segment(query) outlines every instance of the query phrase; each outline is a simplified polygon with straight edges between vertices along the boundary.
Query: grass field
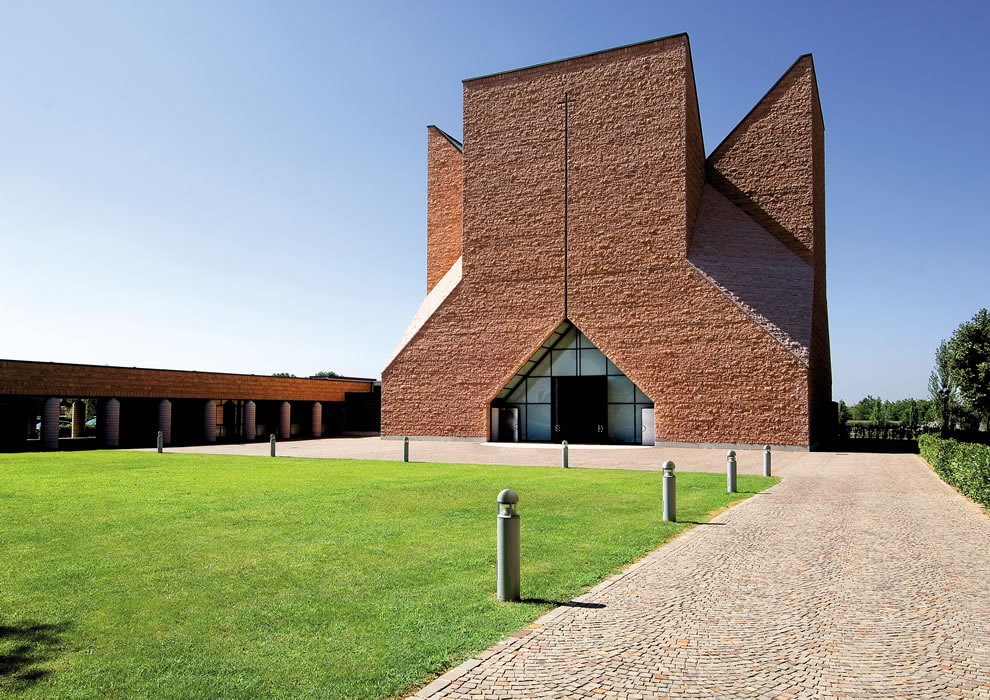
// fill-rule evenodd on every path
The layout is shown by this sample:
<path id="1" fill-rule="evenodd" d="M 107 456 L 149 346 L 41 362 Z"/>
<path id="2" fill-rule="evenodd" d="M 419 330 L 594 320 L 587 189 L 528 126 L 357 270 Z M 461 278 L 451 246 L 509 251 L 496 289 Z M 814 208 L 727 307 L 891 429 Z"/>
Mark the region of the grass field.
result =
<path id="1" fill-rule="evenodd" d="M 500 639 L 656 547 L 684 526 L 660 522 L 661 474 L 654 472 L 165 454 L 114 452 L 0 455 L 0 691 L 28 697 L 289 697 L 374 698 L 398 694 Z M 522 529 L 522 603 L 495 602 L 495 495 L 508 486 L 519 492 Z M 777 480 L 740 475 L 740 494 L 726 495 L 724 474 L 678 474 L 678 517 L 696 521 Z"/>

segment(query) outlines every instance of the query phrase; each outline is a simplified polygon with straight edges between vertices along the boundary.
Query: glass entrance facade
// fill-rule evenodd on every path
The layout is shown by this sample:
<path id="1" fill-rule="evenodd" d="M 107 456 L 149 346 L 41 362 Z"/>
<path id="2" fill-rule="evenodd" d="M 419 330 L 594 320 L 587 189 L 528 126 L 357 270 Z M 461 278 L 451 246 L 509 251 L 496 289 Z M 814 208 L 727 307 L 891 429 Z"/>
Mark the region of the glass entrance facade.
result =
<path id="1" fill-rule="evenodd" d="M 514 408 L 518 410 L 518 435 L 520 441 L 558 441 L 566 439 L 570 442 L 622 444 L 641 444 L 641 412 L 643 408 L 653 408 L 654 403 L 569 321 L 564 321 L 498 394 L 492 404 L 493 408 Z"/>

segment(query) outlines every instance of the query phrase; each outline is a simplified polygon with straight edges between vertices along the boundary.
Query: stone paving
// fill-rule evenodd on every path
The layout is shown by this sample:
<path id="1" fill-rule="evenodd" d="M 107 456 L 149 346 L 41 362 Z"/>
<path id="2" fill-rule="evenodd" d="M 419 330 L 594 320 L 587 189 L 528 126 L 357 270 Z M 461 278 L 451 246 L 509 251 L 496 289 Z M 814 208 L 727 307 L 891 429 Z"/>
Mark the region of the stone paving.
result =
<path id="1" fill-rule="evenodd" d="M 709 448 L 573 445 L 569 449 L 569 466 L 581 467 L 659 470 L 665 460 L 675 460 L 679 471 L 724 471 L 726 450 Z M 561 450 L 558 445 L 525 443 L 484 443 L 464 441 L 412 440 L 410 444 L 410 460 L 449 463 L 532 465 L 541 466 L 561 466 Z M 277 455 L 289 457 L 400 460 L 402 456 L 402 441 L 375 437 L 347 437 L 282 441 L 277 442 Z M 184 452 L 268 456 L 270 447 L 268 440 L 251 443 L 165 448 L 169 452 Z M 762 464 L 762 449 L 737 448 L 740 473 L 761 474 Z M 807 451 L 777 449 L 773 457 L 775 468 L 785 470 L 808 456 Z"/>
<path id="2" fill-rule="evenodd" d="M 990 517 L 946 486 L 914 455 L 843 455 L 811 453 L 787 467 L 782 483 L 682 536 L 576 601 L 577 606 L 560 608 L 421 690 L 416 697 L 461 699 L 490 698 L 569 698 L 750 697 L 754 698 L 935 697 L 990 698 Z"/>
<path id="3" fill-rule="evenodd" d="M 415 697 L 449 699 L 732 697 L 763 698 L 954 697 L 990 699 L 990 516 L 945 485 L 915 455 L 780 452 L 774 453 L 774 473 L 785 478 L 780 484 L 688 532 L 566 606 L 556 610 L 421 689 Z M 726 451 L 696 448 L 573 448 L 571 465 L 652 469 L 672 458 L 680 471 L 722 471 Z M 413 460 L 559 465 L 559 449 L 502 447 L 465 443 L 412 443 Z M 384 458 L 401 457 L 401 442 L 365 438 L 280 443 L 280 453 L 301 456 Z M 191 451 L 267 454 L 268 444 L 187 448 Z M 761 451 L 738 449 L 740 473 L 759 473 Z"/>

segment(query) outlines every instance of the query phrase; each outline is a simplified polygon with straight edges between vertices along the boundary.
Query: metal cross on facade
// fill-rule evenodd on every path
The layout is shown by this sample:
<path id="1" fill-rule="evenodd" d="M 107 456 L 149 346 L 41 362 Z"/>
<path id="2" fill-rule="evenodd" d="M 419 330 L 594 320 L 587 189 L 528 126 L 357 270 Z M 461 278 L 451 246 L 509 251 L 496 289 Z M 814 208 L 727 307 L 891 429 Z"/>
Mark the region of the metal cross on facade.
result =
<path id="1" fill-rule="evenodd" d="M 569 93 L 565 92 L 562 100 L 556 104 L 564 106 L 564 155 L 563 159 L 564 171 L 564 195 L 563 199 L 564 209 L 564 225 L 563 229 L 564 245 L 564 314 L 566 319 L 568 311 L 567 306 L 568 294 L 568 189 L 569 165 L 568 161 L 569 149 L 569 105 L 576 103 L 575 99 L 569 97 Z"/>

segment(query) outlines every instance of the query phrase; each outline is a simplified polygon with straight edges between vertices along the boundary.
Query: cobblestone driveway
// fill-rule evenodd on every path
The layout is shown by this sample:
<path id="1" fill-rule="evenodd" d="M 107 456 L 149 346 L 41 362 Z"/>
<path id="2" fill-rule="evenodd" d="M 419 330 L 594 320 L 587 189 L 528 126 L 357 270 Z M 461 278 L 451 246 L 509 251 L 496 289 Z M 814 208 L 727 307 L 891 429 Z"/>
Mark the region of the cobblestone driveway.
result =
<path id="1" fill-rule="evenodd" d="M 427 686 L 416 696 L 437 698 L 872 697 L 945 697 L 990 698 L 990 518 L 946 486 L 914 455 L 844 455 L 812 453 L 789 459 L 779 471 L 785 481 L 706 524 L 697 527 L 580 599 L 577 607 L 558 608 L 533 625 Z"/>

